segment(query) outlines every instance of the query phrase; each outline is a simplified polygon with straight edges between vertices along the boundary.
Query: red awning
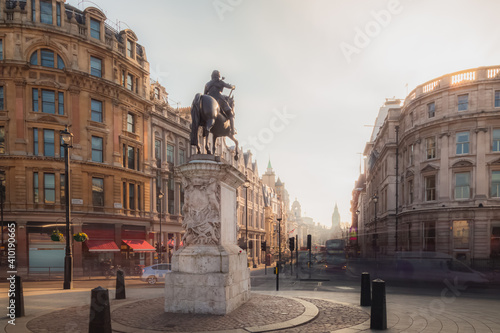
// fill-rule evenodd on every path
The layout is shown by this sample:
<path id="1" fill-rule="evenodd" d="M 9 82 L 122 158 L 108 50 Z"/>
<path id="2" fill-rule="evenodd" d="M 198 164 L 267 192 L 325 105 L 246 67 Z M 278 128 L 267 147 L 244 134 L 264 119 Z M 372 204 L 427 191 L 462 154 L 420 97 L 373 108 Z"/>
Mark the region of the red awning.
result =
<path id="1" fill-rule="evenodd" d="M 88 240 L 84 243 L 88 246 L 89 252 L 119 252 L 120 250 L 114 241 L 110 240 Z"/>
<path id="2" fill-rule="evenodd" d="M 122 241 L 130 247 L 135 252 L 153 252 L 157 250 L 145 240 L 129 240 L 123 239 Z"/>

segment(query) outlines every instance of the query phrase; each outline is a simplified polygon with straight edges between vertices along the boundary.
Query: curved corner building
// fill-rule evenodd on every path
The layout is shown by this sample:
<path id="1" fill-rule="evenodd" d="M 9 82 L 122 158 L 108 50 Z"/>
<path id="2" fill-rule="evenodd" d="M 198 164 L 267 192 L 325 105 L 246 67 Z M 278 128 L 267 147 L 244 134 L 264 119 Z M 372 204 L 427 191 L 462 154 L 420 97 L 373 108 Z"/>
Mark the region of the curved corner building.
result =
<path id="1" fill-rule="evenodd" d="M 476 68 L 445 75 L 420 85 L 409 94 L 403 104 L 398 101 L 389 101 L 381 108 L 372 137 L 365 150 L 367 156 L 366 187 L 360 188 L 361 194 L 353 203 L 353 211 L 357 212 L 356 220 L 359 228 L 359 245 L 364 256 L 390 254 L 396 251 L 434 251 L 449 254 L 458 259 L 478 267 L 488 265 L 494 260 L 500 259 L 500 66 Z M 396 196 L 398 205 L 396 210 Z"/>

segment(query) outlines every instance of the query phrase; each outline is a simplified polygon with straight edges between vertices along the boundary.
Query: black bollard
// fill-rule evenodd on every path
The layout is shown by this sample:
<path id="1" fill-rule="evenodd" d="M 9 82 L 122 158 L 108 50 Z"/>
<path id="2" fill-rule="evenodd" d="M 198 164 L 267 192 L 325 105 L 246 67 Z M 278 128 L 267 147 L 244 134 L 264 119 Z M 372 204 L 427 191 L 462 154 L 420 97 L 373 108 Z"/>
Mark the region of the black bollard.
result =
<path id="1" fill-rule="evenodd" d="M 370 328 L 372 329 L 383 330 L 387 329 L 387 322 L 386 303 L 385 284 L 385 280 L 377 279 L 373 281 L 373 295 L 372 300 L 371 315 Z"/>
<path id="2" fill-rule="evenodd" d="M 99 286 L 99 287 L 91 290 L 91 303 L 90 308 L 89 329 L 89 333 L 112 333 L 111 322 L 110 310 L 109 295 L 108 290 L 103 288 Z"/>
<path id="3" fill-rule="evenodd" d="M 117 270 L 116 282 L 115 299 L 125 299 L 126 297 L 125 291 L 125 287 L 124 272 L 121 270 Z"/>
<path id="4" fill-rule="evenodd" d="M 360 305 L 363 306 L 370 306 L 371 304 L 371 289 L 370 278 L 370 274 L 366 272 L 363 272 L 361 276 L 361 294 Z"/>
<path id="5" fill-rule="evenodd" d="M 11 276 L 7 279 L 10 284 L 8 296 L 9 296 L 8 317 L 11 319 L 19 318 L 25 315 L 24 306 L 24 300 L 22 283 L 22 279 L 19 275 Z"/>

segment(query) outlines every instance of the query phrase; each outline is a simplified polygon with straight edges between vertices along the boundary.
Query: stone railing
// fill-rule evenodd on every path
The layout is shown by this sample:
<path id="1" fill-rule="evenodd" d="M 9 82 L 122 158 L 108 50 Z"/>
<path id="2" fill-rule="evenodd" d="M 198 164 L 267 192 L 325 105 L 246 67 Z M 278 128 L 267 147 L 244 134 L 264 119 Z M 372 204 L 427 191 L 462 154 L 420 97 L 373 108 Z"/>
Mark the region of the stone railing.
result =
<path id="1" fill-rule="evenodd" d="M 493 80 L 500 80 L 500 66 L 494 66 L 492 67 L 481 67 L 473 69 L 470 69 L 453 73 L 447 74 L 443 76 L 432 80 L 418 86 L 412 91 L 408 95 L 405 100 L 405 106 L 417 98 L 442 88 L 454 87 L 475 82 Z"/>

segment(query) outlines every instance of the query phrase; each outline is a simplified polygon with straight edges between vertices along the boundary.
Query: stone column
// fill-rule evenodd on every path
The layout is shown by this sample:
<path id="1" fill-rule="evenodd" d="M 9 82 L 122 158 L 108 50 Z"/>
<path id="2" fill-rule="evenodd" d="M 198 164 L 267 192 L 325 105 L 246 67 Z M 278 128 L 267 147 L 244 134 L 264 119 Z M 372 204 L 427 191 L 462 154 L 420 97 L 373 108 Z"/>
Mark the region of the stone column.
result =
<path id="1" fill-rule="evenodd" d="M 183 238 L 184 246 L 174 253 L 172 260 L 172 272 L 167 275 L 165 281 L 165 312 L 211 314 L 224 315 L 237 308 L 250 298 L 250 274 L 245 253 L 236 245 L 237 237 L 236 206 L 236 188 L 244 183 L 246 177 L 234 167 L 222 163 L 212 155 L 193 155 L 190 162 L 176 168 L 176 173 L 182 177 L 185 198 L 183 212 L 184 219 L 182 224 L 185 231 Z"/>

